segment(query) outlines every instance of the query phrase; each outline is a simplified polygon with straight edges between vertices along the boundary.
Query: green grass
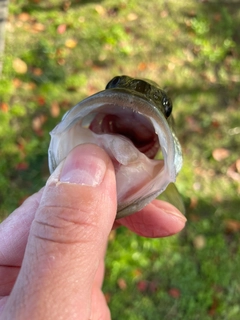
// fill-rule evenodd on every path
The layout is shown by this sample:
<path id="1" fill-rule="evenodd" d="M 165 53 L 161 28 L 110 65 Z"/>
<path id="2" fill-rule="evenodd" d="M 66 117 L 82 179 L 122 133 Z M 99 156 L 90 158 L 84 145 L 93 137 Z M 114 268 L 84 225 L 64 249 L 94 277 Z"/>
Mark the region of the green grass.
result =
<path id="1" fill-rule="evenodd" d="M 23 199 L 43 186 L 48 176 L 47 155 L 49 132 L 59 121 L 62 115 L 72 106 L 83 98 L 103 89 L 107 82 L 116 74 L 125 74 L 135 77 L 144 77 L 156 81 L 160 86 L 168 88 L 174 104 L 175 127 L 183 148 L 184 166 L 178 178 L 177 185 L 185 200 L 188 222 L 185 230 L 178 235 L 167 239 L 147 239 L 139 237 L 122 228 L 118 229 L 109 244 L 104 290 L 112 312 L 113 319 L 145 320 L 160 319 L 226 319 L 234 320 L 239 318 L 240 274 L 239 227 L 227 227 L 229 219 L 237 226 L 240 220 L 240 173 L 233 167 L 234 176 L 229 174 L 229 169 L 239 158 L 240 134 L 239 122 L 240 116 L 240 38 L 239 34 L 240 12 L 236 1 L 223 2 L 179 1 L 107 0 L 99 2 L 91 1 L 21 1 L 11 0 L 3 72 L 0 84 L 0 214 L 3 220 Z M 225 159 L 217 161 L 212 152 L 219 148 L 225 148 L 230 152 Z"/>

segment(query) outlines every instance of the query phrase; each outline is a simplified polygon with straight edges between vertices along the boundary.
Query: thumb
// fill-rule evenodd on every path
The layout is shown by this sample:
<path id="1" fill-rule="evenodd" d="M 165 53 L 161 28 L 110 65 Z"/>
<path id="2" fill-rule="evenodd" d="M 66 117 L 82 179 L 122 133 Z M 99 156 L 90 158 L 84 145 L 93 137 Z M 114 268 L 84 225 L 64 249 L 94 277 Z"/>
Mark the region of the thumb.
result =
<path id="1" fill-rule="evenodd" d="M 94 278 L 100 262 L 103 258 L 108 236 L 113 224 L 116 214 L 116 187 L 114 170 L 110 159 L 104 151 L 95 145 L 81 145 L 73 149 L 64 162 L 60 164 L 49 179 L 46 186 L 34 220 L 31 228 L 21 270 L 5 309 L 7 315 L 6 319 L 73 319 L 77 318 L 90 319 L 91 297 Z"/>

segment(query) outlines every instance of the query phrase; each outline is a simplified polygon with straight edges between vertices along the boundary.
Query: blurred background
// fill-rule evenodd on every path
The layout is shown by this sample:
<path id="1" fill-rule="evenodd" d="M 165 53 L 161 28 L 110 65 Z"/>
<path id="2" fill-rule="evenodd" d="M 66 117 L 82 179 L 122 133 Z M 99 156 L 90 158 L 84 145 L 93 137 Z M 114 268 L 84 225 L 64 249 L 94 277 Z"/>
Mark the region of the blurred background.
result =
<path id="1" fill-rule="evenodd" d="M 47 159 L 47 152 L 50 139 L 49 133 L 68 109 L 84 98 L 103 89 L 108 81 L 116 75 L 125 74 L 134 77 L 144 77 L 155 81 L 162 87 L 167 87 L 174 104 L 175 129 L 182 145 L 184 157 L 184 165 L 176 183 L 186 206 L 187 226 L 179 235 L 164 239 L 148 239 L 137 236 L 124 228 L 120 228 L 110 234 L 104 291 L 112 313 L 112 319 L 146 320 L 165 319 L 239 319 L 240 309 L 240 248 L 239 244 L 240 228 L 240 73 L 240 1 L 228 0 L 215 1 L 113 0 L 94 1 L 88 0 L 10 0 L 5 29 L 5 50 L 1 57 L 2 71 L 0 82 L 0 220 L 4 218 L 30 195 L 44 185 L 49 175 Z"/>

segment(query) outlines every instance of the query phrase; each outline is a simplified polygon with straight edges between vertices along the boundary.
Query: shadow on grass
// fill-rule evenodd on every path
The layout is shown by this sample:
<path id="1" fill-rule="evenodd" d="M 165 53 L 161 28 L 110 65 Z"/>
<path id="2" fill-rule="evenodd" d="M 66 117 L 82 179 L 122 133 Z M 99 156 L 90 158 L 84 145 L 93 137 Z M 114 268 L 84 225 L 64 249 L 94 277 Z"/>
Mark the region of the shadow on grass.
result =
<path id="1" fill-rule="evenodd" d="M 22 6 L 22 10 L 25 12 L 31 13 L 31 12 L 36 10 L 38 11 L 55 10 L 66 11 L 70 8 L 72 7 L 76 7 L 85 5 L 89 3 L 101 3 L 101 0 L 74 0 L 70 1 L 66 0 L 56 0 L 48 1 L 46 0 L 34 3 L 34 1 L 28 0 L 27 3 Z"/>

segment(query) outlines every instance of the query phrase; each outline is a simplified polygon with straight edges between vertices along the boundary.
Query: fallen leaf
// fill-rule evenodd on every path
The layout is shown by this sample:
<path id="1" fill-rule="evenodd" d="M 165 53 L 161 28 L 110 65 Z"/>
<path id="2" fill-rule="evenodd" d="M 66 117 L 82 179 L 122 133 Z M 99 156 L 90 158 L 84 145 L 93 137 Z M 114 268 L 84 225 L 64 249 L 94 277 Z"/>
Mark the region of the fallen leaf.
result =
<path id="1" fill-rule="evenodd" d="M 237 159 L 235 165 L 236 163 L 236 169 L 239 174 L 240 174 L 240 157 L 238 160 Z"/>
<path id="2" fill-rule="evenodd" d="M 231 219 L 227 219 L 229 220 L 225 220 L 224 224 L 225 222 L 226 231 L 230 233 L 232 233 L 239 232 L 240 230 L 240 221 Z"/>
<path id="3" fill-rule="evenodd" d="M 41 133 L 40 132 L 39 130 L 43 127 L 42 126 L 45 122 L 47 119 L 48 118 L 44 115 L 43 114 L 36 116 L 32 121 L 32 126 L 33 130 L 37 133 Z"/>
<path id="4" fill-rule="evenodd" d="M 214 316 L 215 315 L 219 305 L 219 302 L 217 298 L 215 297 L 213 297 L 213 301 L 211 306 L 208 312 L 208 313 L 210 316 Z"/>
<path id="5" fill-rule="evenodd" d="M 195 248 L 199 250 L 202 249 L 206 246 L 206 239 L 203 235 L 200 235 L 196 236 L 193 240 L 193 244 Z"/>
<path id="6" fill-rule="evenodd" d="M 22 13 L 18 15 L 18 19 L 21 21 L 25 22 L 30 20 L 31 18 L 31 17 L 28 13 L 24 12 L 22 12 Z"/>
<path id="7" fill-rule="evenodd" d="M 106 9 L 101 5 L 96 5 L 95 8 L 96 12 L 101 16 L 104 16 L 106 12 Z"/>
<path id="8" fill-rule="evenodd" d="M 180 290 L 176 288 L 171 288 L 168 292 L 170 296 L 176 299 L 180 297 Z"/>
<path id="9" fill-rule="evenodd" d="M 127 20 L 130 21 L 134 21 L 138 19 L 138 18 L 137 14 L 133 13 L 129 13 L 127 17 Z"/>
<path id="10" fill-rule="evenodd" d="M 142 280 L 138 282 L 137 285 L 137 289 L 141 292 L 145 292 L 146 291 L 148 286 L 148 282 L 144 280 Z"/>
<path id="11" fill-rule="evenodd" d="M 140 277 L 142 275 L 142 271 L 139 269 L 135 269 L 133 272 L 134 276 L 136 277 Z"/>
<path id="12" fill-rule="evenodd" d="M 27 65 L 24 61 L 19 58 L 15 58 L 13 61 L 13 65 L 12 63 L 13 68 L 15 71 L 16 72 L 20 74 L 24 74 L 26 73 L 28 69 Z"/>
<path id="13" fill-rule="evenodd" d="M 45 105 L 45 98 L 42 96 L 38 96 L 37 99 L 38 104 L 41 106 Z"/>
<path id="14" fill-rule="evenodd" d="M 213 121 L 211 123 L 214 128 L 219 128 L 220 126 L 220 125 L 219 121 L 215 120 L 211 120 Z"/>
<path id="15" fill-rule="evenodd" d="M 41 32 L 45 30 L 45 28 L 44 24 L 37 22 L 33 24 L 31 30 L 37 32 Z"/>
<path id="16" fill-rule="evenodd" d="M 127 287 L 126 281 L 122 278 L 120 278 L 120 280 L 119 278 L 117 282 L 118 284 L 118 285 L 121 290 L 125 290 Z"/>
<path id="17" fill-rule="evenodd" d="M 57 63 L 62 66 L 63 65 L 67 62 L 66 61 L 64 58 L 59 58 L 58 60 L 57 58 Z"/>
<path id="18" fill-rule="evenodd" d="M 65 46 L 70 49 L 72 49 L 76 47 L 77 45 L 77 41 L 73 39 L 67 39 L 65 42 Z"/>
<path id="19" fill-rule="evenodd" d="M 4 102 L 0 103 L 0 108 L 3 112 L 7 113 L 5 112 L 8 112 L 9 108 L 8 104 Z"/>
<path id="20" fill-rule="evenodd" d="M 188 127 L 190 131 L 198 133 L 202 133 L 202 129 L 199 124 L 197 120 L 192 116 L 187 116 L 185 119 Z"/>
<path id="21" fill-rule="evenodd" d="M 111 297 L 110 293 L 104 293 L 105 299 L 107 303 L 109 303 L 111 299 Z"/>
<path id="22" fill-rule="evenodd" d="M 56 118 L 57 117 L 59 116 L 60 112 L 60 108 L 58 102 L 53 101 L 51 104 L 50 112 L 51 112 L 52 117 Z"/>
<path id="23" fill-rule="evenodd" d="M 138 70 L 142 71 L 146 69 L 147 67 L 146 63 L 142 62 L 139 63 L 137 69 L 138 67 Z"/>
<path id="24" fill-rule="evenodd" d="M 109 235 L 108 238 L 109 241 L 114 241 L 116 237 L 116 230 L 112 230 Z"/>
<path id="25" fill-rule="evenodd" d="M 22 83 L 22 81 L 20 79 L 16 78 L 14 78 L 13 81 L 13 85 L 16 89 L 17 88 L 21 87 Z"/>
<path id="26" fill-rule="evenodd" d="M 198 203 L 198 198 L 197 197 L 193 197 L 190 199 L 190 203 L 189 208 L 191 209 L 195 209 L 197 207 Z"/>
<path id="27" fill-rule="evenodd" d="M 220 13 L 216 13 L 214 16 L 214 20 L 218 22 L 222 19 L 222 17 Z"/>
<path id="28" fill-rule="evenodd" d="M 41 76 L 43 73 L 42 69 L 38 68 L 33 68 L 32 73 L 33 71 L 33 74 L 37 76 Z"/>
<path id="29" fill-rule="evenodd" d="M 168 12 L 167 10 L 163 10 L 160 14 L 161 18 L 163 18 L 167 17 L 169 13 Z"/>
<path id="30" fill-rule="evenodd" d="M 229 177 L 235 181 L 236 181 L 240 182 L 240 174 L 238 170 L 239 170 L 239 159 L 231 165 L 227 170 L 227 173 L 226 173 L 228 177 Z"/>
<path id="31" fill-rule="evenodd" d="M 215 160 L 219 162 L 227 158 L 228 156 L 229 158 L 230 152 L 228 149 L 222 148 L 215 148 L 217 149 L 213 150 L 212 155 Z"/>
<path id="32" fill-rule="evenodd" d="M 57 27 L 57 32 L 58 34 L 62 34 L 65 33 L 66 29 L 66 24 L 62 24 Z"/>
<path id="33" fill-rule="evenodd" d="M 16 170 L 22 171 L 27 169 L 29 165 L 27 165 L 29 164 L 25 162 L 21 162 L 17 164 L 15 168 L 16 168 Z"/>

